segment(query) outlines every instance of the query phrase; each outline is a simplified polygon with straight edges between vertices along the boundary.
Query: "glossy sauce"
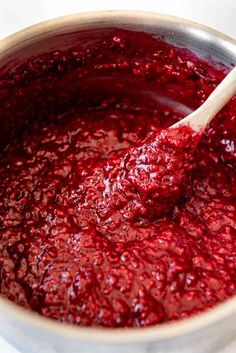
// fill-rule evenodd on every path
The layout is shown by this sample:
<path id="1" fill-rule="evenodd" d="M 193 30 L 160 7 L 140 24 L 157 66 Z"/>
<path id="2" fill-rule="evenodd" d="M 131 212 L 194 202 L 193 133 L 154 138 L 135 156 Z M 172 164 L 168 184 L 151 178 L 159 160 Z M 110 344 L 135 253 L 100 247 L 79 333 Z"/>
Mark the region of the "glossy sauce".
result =
<path id="1" fill-rule="evenodd" d="M 169 101 L 181 103 L 190 110 L 199 106 L 225 75 L 224 69 L 218 70 L 185 51 L 166 44 L 147 34 L 111 28 L 100 40 L 70 49 L 46 54 L 23 63 L 15 70 L 0 76 L 0 117 L 10 139 L 4 147 L 0 167 L 0 294 L 18 304 L 51 318 L 86 326 L 124 327 L 129 326 L 148 326 L 197 314 L 234 295 L 236 291 L 236 102 L 234 97 L 206 131 L 194 153 L 194 137 L 189 127 L 169 132 L 167 128 L 185 115 L 175 103 L 169 105 Z M 14 127 L 9 128 L 14 119 Z"/>

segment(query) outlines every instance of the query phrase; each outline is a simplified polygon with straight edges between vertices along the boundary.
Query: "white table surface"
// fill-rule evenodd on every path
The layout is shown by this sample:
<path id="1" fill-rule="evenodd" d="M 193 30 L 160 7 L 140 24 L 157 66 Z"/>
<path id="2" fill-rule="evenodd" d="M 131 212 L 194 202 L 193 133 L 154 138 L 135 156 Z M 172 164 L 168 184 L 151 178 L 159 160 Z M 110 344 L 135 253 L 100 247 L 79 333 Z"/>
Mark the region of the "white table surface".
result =
<path id="1" fill-rule="evenodd" d="M 236 13 L 236 0 L 115 0 L 56 0 L 0 0 L 0 39 L 5 37 L 25 27 L 41 21 L 55 17 L 78 12 L 113 9 L 120 9 L 139 10 L 154 11 L 182 17 L 204 24 L 223 32 L 232 37 L 236 38 L 236 27 L 235 23 Z M 0 336 L 0 353 L 21 353 L 11 346 Z M 219 353 L 236 353 L 236 342 L 233 342 Z"/>

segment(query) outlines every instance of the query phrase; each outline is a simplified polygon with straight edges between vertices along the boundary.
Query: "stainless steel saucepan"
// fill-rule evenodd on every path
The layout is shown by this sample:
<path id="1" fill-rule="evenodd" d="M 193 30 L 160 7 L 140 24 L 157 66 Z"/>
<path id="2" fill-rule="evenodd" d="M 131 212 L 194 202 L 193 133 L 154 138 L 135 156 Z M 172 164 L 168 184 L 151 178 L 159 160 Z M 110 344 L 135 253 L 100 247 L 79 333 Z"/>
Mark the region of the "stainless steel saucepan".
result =
<path id="1" fill-rule="evenodd" d="M 166 353 L 215 353 L 228 342 L 236 337 L 236 296 L 212 309 L 197 316 L 170 323 L 143 329 L 104 329 L 84 328 L 58 322 L 44 318 L 15 305 L 6 299 L 0 298 L 0 335 L 23 353 Z M 72 46 L 76 39 L 75 33 L 80 30 L 94 28 L 117 27 L 134 30 L 144 31 L 155 35 L 172 44 L 189 49 L 199 57 L 229 66 L 236 63 L 236 41 L 222 34 L 204 26 L 182 19 L 153 13 L 118 11 L 107 11 L 72 15 L 44 22 L 26 29 L 0 41 L 0 68 L 4 66 L 7 69 L 18 66 L 19 58 L 23 59 L 47 51 Z"/>

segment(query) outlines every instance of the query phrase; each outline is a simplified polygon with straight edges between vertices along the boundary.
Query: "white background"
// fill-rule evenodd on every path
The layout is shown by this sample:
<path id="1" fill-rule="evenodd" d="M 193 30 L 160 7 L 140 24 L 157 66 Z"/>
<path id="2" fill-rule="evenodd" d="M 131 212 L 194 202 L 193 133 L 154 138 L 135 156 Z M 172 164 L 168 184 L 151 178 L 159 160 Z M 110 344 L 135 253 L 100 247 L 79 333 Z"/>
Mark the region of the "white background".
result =
<path id="1" fill-rule="evenodd" d="M 236 37 L 236 0 L 114 0 L 107 1 L 103 0 L 0 0 L 0 38 L 1 38 L 24 27 L 43 20 L 58 16 L 84 11 L 90 11 L 106 9 L 132 9 L 162 12 L 190 19 L 201 23 L 206 24 L 234 37 Z"/>
<path id="2" fill-rule="evenodd" d="M 110 9 L 121 9 L 155 11 L 187 18 L 212 27 L 229 35 L 236 38 L 236 0 L 118 0 L 114 1 L 94 0 L 0 0 L 0 39 L 25 27 L 41 21 L 55 17 L 73 13 L 80 12 Z M 11 347 L 0 337 L 0 353 L 19 353 L 15 349 Z M 226 353 L 236 353 L 236 346 L 234 343 L 223 352 Z"/>

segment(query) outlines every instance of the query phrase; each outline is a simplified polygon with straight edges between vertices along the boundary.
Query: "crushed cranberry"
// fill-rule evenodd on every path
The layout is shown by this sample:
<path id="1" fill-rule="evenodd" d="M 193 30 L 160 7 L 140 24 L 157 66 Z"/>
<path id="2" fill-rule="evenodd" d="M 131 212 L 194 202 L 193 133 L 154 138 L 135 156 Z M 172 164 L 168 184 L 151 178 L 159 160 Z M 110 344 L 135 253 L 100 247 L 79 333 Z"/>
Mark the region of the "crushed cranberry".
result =
<path id="1" fill-rule="evenodd" d="M 194 137 L 190 128 L 167 129 L 174 123 L 201 104 L 225 75 L 225 68 L 217 69 L 188 52 L 165 43 L 145 33 L 110 28 L 79 32 L 76 46 L 31 58 L 12 70 L 0 69 L 0 112 L 2 149 L 0 167 L 0 294 L 20 305 L 56 320 L 89 326 L 123 327 L 128 326 L 148 326 L 197 314 L 234 295 L 236 290 L 236 99 L 232 99 L 207 129 L 196 150 L 193 152 Z"/>
<path id="2" fill-rule="evenodd" d="M 68 212 L 78 227 L 83 228 L 93 228 L 111 241 L 124 242 L 146 238 L 151 229 L 143 226 L 145 222 L 158 219 L 176 205 L 179 199 L 183 195 L 189 179 L 189 171 L 193 168 L 192 155 L 195 138 L 192 130 L 186 126 L 176 129 L 163 130 L 158 134 L 154 133 L 140 145 L 127 149 L 119 156 L 114 155 L 105 161 L 100 159 L 85 169 L 80 160 L 61 185 L 60 193 L 56 197 L 57 202 L 68 208 Z"/>

